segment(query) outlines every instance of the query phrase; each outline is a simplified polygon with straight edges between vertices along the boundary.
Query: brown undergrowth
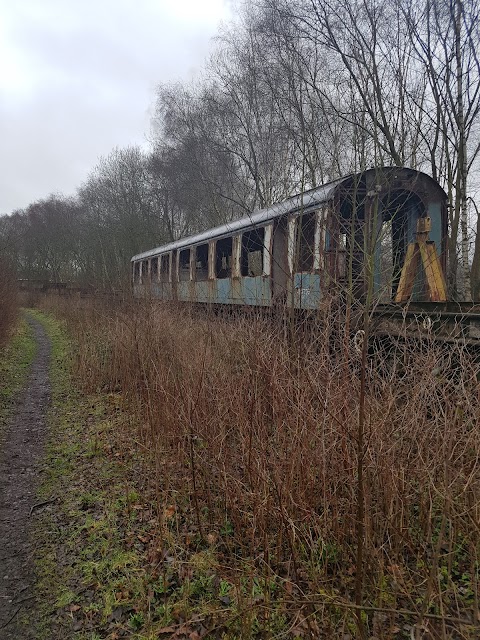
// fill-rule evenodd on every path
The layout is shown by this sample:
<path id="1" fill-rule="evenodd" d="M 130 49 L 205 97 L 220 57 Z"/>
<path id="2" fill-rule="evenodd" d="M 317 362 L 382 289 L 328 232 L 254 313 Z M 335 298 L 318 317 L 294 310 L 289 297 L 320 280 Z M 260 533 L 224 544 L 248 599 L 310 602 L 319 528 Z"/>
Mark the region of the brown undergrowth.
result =
<path id="1" fill-rule="evenodd" d="M 364 444 L 360 452 L 357 443 L 362 362 L 352 345 L 333 340 L 329 322 L 286 331 L 284 325 L 254 315 L 222 318 L 153 303 L 117 304 L 115 309 L 93 303 L 56 301 L 56 311 L 65 317 L 78 344 L 77 373 L 87 391 L 121 394 L 123 406 L 132 416 L 129 438 L 143 453 L 143 479 L 156 513 L 155 551 L 173 624 L 201 615 L 205 637 L 244 638 L 347 638 L 363 632 L 355 622 L 355 575 L 363 572 L 362 621 L 368 638 L 474 638 L 479 631 L 480 485 L 479 391 L 475 358 L 460 345 L 444 347 L 427 338 L 421 343 L 372 344 L 366 364 Z M 196 588 L 198 606 L 174 610 L 177 578 L 168 570 L 176 553 Z M 363 567 L 355 567 L 358 541 L 358 455 L 363 469 Z M 212 592 L 220 610 L 201 609 L 202 590 Z M 203 563 L 203 588 L 194 575 L 195 561 Z"/>
<path id="2" fill-rule="evenodd" d="M 3 347 L 7 342 L 16 323 L 18 315 L 17 286 L 16 279 L 12 270 L 5 259 L 0 258 L 0 347 Z"/>

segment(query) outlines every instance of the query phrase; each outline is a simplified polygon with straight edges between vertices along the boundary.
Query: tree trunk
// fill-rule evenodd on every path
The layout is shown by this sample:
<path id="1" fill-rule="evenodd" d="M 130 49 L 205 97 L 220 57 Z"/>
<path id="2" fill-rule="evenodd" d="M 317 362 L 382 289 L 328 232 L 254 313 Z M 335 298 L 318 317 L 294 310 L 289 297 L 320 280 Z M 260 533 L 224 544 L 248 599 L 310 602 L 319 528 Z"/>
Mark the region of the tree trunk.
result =
<path id="1" fill-rule="evenodd" d="M 463 93 L 462 44 L 461 39 L 463 12 L 463 0 L 455 0 L 455 48 L 456 70 L 457 100 L 458 153 L 458 161 L 456 185 L 456 195 L 460 217 L 461 239 L 461 287 L 463 295 L 465 301 L 472 301 L 468 255 L 469 246 L 468 227 L 467 192 L 467 153 Z"/>

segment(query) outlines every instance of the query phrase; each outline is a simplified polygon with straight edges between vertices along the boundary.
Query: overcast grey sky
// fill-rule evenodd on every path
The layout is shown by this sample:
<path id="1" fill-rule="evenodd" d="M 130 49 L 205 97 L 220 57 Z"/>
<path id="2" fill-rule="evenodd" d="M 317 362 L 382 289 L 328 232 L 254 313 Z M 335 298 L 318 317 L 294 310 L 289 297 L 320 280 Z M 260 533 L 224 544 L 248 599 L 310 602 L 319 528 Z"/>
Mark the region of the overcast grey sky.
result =
<path id="1" fill-rule="evenodd" d="M 53 192 L 73 193 L 96 163 L 100 155 L 106 155 L 116 146 L 145 143 L 150 127 L 150 114 L 153 103 L 155 86 L 160 82 L 189 79 L 200 69 L 220 23 L 230 18 L 230 0 L 0 0 L 0 214 L 9 213 Z"/>

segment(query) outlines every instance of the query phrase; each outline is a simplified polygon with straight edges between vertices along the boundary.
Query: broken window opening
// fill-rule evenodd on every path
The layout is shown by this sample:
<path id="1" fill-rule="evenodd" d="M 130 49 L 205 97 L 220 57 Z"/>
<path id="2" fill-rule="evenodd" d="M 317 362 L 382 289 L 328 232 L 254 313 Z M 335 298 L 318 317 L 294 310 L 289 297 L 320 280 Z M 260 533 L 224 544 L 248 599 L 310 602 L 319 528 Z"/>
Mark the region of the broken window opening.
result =
<path id="1" fill-rule="evenodd" d="M 380 289 L 379 296 L 379 301 L 387 303 L 391 301 L 392 297 L 392 291 L 394 276 L 394 258 L 393 245 L 392 218 L 382 222 L 379 242 L 380 242 L 379 278 Z"/>
<path id="2" fill-rule="evenodd" d="M 337 275 L 339 279 L 345 279 L 347 276 L 347 233 L 344 229 L 340 229 L 338 236 L 337 255 Z"/>
<path id="3" fill-rule="evenodd" d="M 418 218 L 425 215 L 425 208 L 418 196 L 410 192 L 401 190 L 391 190 L 381 202 L 381 211 L 382 217 L 380 231 L 380 281 L 385 299 L 391 299 L 395 297 L 399 283 L 400 277 L 408 246 L 409 238 L 409 225 L 414 229 Z"/>
<path id="4" fill-rule="evenodd" d="M 298 219 L 297 224 L 297 229 L 296 246 L 298 250 L 297 265 L 297 272 L 312 272 L 314 268 L 315 246 L 315 238 L 316 212 L 303 213 Z"/>
<path id="5" fill-rule="evenodd" d="M 158 277 L 158 257 L 155 257 L 151 259 L 150 268 L 150 278 L 152 282 L 156 282 Z"/>
<path id="6" fill-rule="evenodd" d="M 264 267 L 264 247 L 265 229 L 261 228 L 242 233 L 241 257 L 240 262 L 242 276 L 257 277 L 263 275 Z"/>
<path id="7" fill-rule="evenodd" d="M 163 284 L 169 282 L 170 264 L 170 254 L 165 254 L 160 257 L 160 280 Z"/>
<path id="8" fill-rule="evenodd" d="M 195 281 L 204 281 L 208 280 L 208 260 L 209 248 L 208 244 L 204 244 L 196 247 L 195 250 Z"/>
<path id="9" fill-rule="evenodd" d="M 179 282 L 190 281 L 190 249 L 185 249 L 179 252 Z"/>
<path id="10" fill-rule="evenodd" d="M 134 263 L 134 282 L 139 283 L 141 283 L 141 263 L 142 262 L 138 261 Z"/>
<path id="11" fill-rule="evenodd" d="M 216 278 L 222 279 L 231 277 L 233 260 L 232 249 L 233 246 L 232 237 L 219 240 L 216 241 L 215 256 L 215 270 Z"/>

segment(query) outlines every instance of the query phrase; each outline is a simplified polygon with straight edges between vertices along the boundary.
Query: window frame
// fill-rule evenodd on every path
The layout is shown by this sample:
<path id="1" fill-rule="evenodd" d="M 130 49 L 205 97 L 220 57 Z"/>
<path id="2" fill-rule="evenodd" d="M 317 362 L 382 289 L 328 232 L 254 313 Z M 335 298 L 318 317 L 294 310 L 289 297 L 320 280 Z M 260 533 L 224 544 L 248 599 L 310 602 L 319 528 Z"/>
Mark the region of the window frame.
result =
<path id="1" fill-rule="evenodd" d="M 193 266 L 192 273 L 194 282 L 204 282 L 210 280 L 210 249 L 209 242 L 208 242 L 193 246 L 194 253 Z M 198 249 L 204 247 L 206 248 L 206 267 L 201 270 L 204 273 L 206 273 L 206 277 L 198 278 L 197 275 L 198 271 L 197 262 L 198 264 L 197 255 Z"/>
<path id="2" fill-rule="evenodd" d="M 134 284 L 142 284 L 142 262 L 141 260 L 137 260 L 134 262 L 134 266 L 133 279 Z"/>
<path id="3" fill-rule="evenodd" d="M 265 263 L 265 249 L 266 245 L 267 231 L 265 226 L 254 227 L 246 229 L 239 235 L 240 250 L 239 252 L 240 256 L 239 275 L 242 277 L 262 277 L 266 274 Z M 261 253 L 261 272 L 257 274 L 251 275 L 248 272 L 248 255 L 251 253 Z M 263 237 L 258 244 L 259 248 L 255 251 L 248 251 L 248 247 L 244 245 L 244 237 L 250 234 L 257 234 L 261 233 Z"/>
<path id="4" fill-rule="evenodd" d="M 159 280 L 159 256 L 153 256 L 154 257 L 150 258 L 149 275 L 150 282 L 158 282 Z M 154 262 L 156 265 L 156 270 L 153 269 Z"/>
<path id="5" fill-rule="evenodd" d="M 235 271 L 235 249 L 234 236 L 226 236 L 215 239 L 214 247 L 214 256 L 215 254 L 214 271 L 215 279 L 222 280 L 227 279 L 231 279 Z M 218 268 L 218 244 L 229 240 L 230 244 L 230 253 L 226 255 L 228 265 L 228 257 L 231 257 L 230 266 L 225 269 L 226 275 L 219 276 L 218 274 L 224 270 Z"/>
<path id="6" fill-rule="evenodd" d="M 159 282 L 162 284 L 171 283 L 171 257 L 172 253 L 170 251 L 159 256 L 160 261 L 159 270 Z M 164 263 L 166 258 L 167 266 L 166 272 L 163 268 Z M 166 278 L 163 277 L 166 273 Z"/>
<path id="7" fill-rule="evenodd" d="M 321 257 L 325 251 L 325 247 L 320 247 L 321 241 L 326 242 L 326 236 L 325 231 L 322 227 L 322 222 L 325 216 L 321 209 L 316 209 L 294 214 L 290 218 L 288 225 L 288 258 L 289 268 L 291 273 L 308 274 L 314 274 L 321 268 Z M 298 235 L 306 216 L 314 222 L 313 233 L 313 244 L 310 258 L 311 262 L 311 267 L 307 270 L 301 267 L 300 262 L 302 246 L 298 242 Z"/>
<path id="8" fill-rule="evenodd" d="M 192 247 L 188 246 L 177 250 L 177 282 L 190 282 L 192 279 Z M 188 278 L 182 279 L 181 276 L 181 271 L 182 255 L 187 251 L 189 256 L 188 264 Z M 187 271 L 185 268 L 184 271 Z"/>

